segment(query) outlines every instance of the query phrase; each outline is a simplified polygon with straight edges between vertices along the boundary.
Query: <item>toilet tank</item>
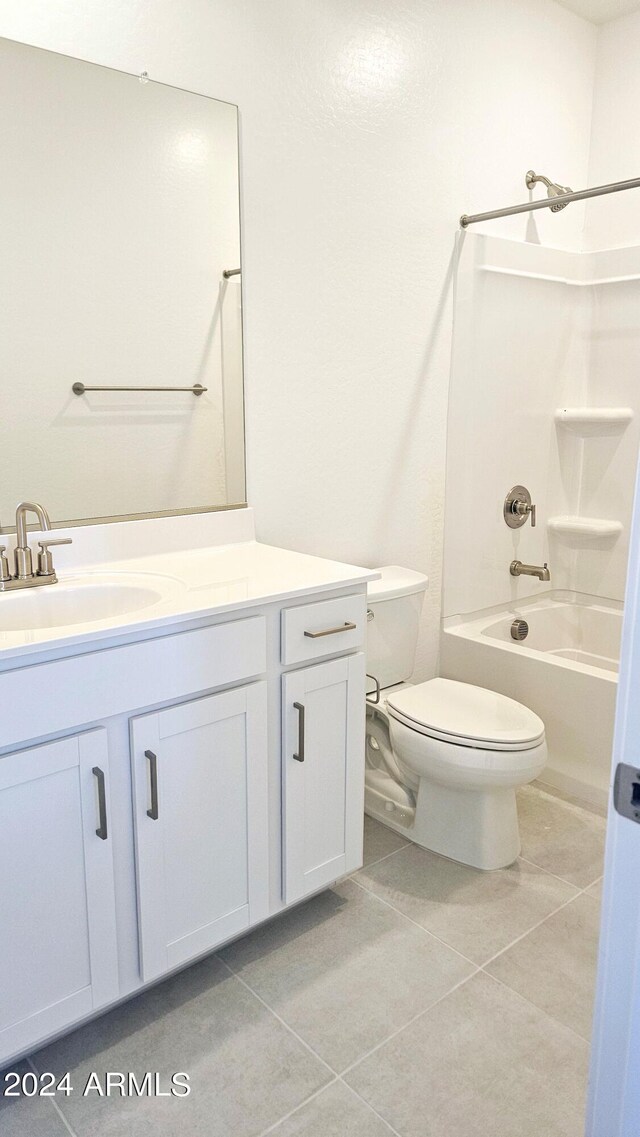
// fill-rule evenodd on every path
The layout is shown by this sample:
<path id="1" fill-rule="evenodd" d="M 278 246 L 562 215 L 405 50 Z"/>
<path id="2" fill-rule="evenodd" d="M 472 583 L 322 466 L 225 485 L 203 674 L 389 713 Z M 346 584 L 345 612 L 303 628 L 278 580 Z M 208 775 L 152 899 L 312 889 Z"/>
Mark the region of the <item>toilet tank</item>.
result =
<path id="1" fill-rule="evenodd" d="M 413 671 L 421 610 L 428 579 L 425 575 L 396 565 L 388 565 L 375 570 L 381 573 L 381 579 L 369 583 L 367 589 L 367 672 L 376 677 L 383 688 L 408 680 Z"/>

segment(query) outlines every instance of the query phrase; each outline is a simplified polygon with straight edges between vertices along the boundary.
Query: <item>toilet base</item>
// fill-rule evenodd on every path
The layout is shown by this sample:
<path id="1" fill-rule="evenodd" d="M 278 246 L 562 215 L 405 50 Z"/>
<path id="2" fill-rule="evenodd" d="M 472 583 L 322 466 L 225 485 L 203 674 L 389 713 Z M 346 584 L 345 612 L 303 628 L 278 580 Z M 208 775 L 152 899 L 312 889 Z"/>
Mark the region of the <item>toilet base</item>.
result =
<path id="1" fill-rule="evenodd" d="M 400 804 L 378 787 L 372 787 L 366 782 L 364 808 L 365 814 L 404 836 L 406 840 L 412 840 L 415 817 L 415 807 L 411 807 Z"/>
<path id="2" fill-rule="evenodd" d="M 497 870 L 511 865 L 521 853 L 515 787 L 500 787 L 483 790 L 444 786 L 423 778 L 420 782 L 416 807 L 415 824 L 406 834 L 418 844 L 431 851 L 469 866 L 484 870 Z"/>

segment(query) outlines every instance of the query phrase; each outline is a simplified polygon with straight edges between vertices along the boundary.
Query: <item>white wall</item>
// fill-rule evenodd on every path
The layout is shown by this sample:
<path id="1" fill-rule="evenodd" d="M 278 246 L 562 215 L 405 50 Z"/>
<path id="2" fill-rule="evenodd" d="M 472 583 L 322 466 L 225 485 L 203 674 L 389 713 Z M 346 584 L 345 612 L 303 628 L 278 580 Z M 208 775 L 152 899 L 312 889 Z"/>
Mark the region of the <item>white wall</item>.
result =
<path id="1" fill-rule="evenodd" d="M 640 177 L 640 130 L 638 126 L 638 107 L 640 103 L 640 10 L 602 26 L 598 31 L 597 65 L 595 78 L 589 184 L 595 185 Z M 640 190 L 630 190 L 615 196 L 592 200 L 587 210 L 586 248 L 605 249 L 640 244 Z"/>
<path id="2" fill-rule="evenodd" d="M 586 185 L 596 28 L 549 0 L 273 0 L 127 0 L 126 5 L 97 0 L 5 0 L 0 13 L 0 34 L 153 77 L 238 103 L 241 109 L 249 500 L 255 505 L 261 539 L 370 565 L 393 561 L 428 572 L 431 579 L 418 666 L 421 675 L 433 672 L 438 642 L 453 243 L 459 214 L 525 199 L 524 172 L 531 167 Z M 581 209 L 500 223 L 499 233 L 575 247 L 580 237 Z"/>
<path id="3" fill-rule="evenodd" d="M 237 113 L 233 106 L 5 40 L 0 40 L 0 130 L 3 158 L 0 198 L 3 298 L 0 356 L 3 476 L 0 480 L 0 523 L 11 526 L 19 500 L 44 501 L 54 520 L 227 504 L 223 412 L 220 288 L 223 269 L 239 263 L 239 231 Z M 95 385 L 206 386 L 204 395 L 170 392 L 72 394 L 74 381 Z"/>
<path id="4" fill-rule="evenodd" d="M 640 435 L 640 323 L 638 319 L 640 287 L 640 190 L 632 190 L 590 201 L 585 212 L 584 249 L 601 250 L 593 255 L 593 272 L 595 279 L 614 277 L 620 282 L 594 289 L 592 315 L 589 396 L 592 404 L 614 403 L 631 406 L 635 411 L 635 424 L 618 439 L 605 439 L 591 446 L 591 464 L 584 462 L 582 507 L 584 511 L 621 519 L 626 529 L 607 560 L 587 552 L 577 569 L 578 587 L 606 595 L 623 596 L 629 543 L 629 525 Z M 640 177 L 640 131 L 637 118 L 640 101 L 640 10 L 601 26 L 598 34 L 589 176 L 590 186 Z"/>

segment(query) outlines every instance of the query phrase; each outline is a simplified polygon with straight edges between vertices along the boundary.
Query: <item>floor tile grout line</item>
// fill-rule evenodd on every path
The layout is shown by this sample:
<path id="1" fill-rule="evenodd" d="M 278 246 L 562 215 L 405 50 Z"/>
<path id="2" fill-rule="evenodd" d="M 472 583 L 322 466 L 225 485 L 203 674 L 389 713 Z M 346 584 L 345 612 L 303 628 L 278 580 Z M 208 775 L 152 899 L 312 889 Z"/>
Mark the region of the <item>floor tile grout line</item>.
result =
<path id="1" fill-rule="evenodd" d="M 62 1122 L 67 1131 L 70 1135 L 70 1137 L 78 1137 L 75 1131 L 57 1103 L 54 1096 L 47 1095 L 54 1110 Z M 26 1059 L 27 1064 L 31 1069 L 36 1078 L 40 1078 L 40 1073 L 38 1069 L 35 1065 L 31 1056 Z"/>
<path id="2" fill-rule="evenodd" d="M 453 947 L 444 940 L 403 912 L 390 902 L 353 877 L 352 880 L 359 888 L 380 903 L 389 908 L 404 920 L 416 927 L 426 936 L 432 939 L 444 947 L 475 968 L 481 966 L 475 961 L 466 956 L 457 949 Z"/>
<path id="3" fill-rule="evenodd" d="M 351 1086 L 339 1076 L 339 1082 L 374 1114 L 389 1130 L 395 1137 L 401 1137 L 400 1133 L 396 1130 L 378 1110 Z"/>
<path id="4" fill-rule="evenodd" d="M 418 1020 L 432 1011 L 438 1005 L 463 986 L 483 971 L 479 965 L 474 965 L 475 969 L 471 974 L 462 979 L 431 1003 L 428 1007 L 424 1008 L 404 1024 L 396 1029 L 388 1036 L 342 1070 L 338 1076 L 342 1080 L 355 1068 L 411 1026 Z"/>
<path id="5" fill-rule="evenodd" d="M 217 957 L 232 977 L 237 979 L 281 1024 L 284 1028 L 304 1046 L 314 1057 L 318 1059 L 332 1075 L 331 1079 L 322 1086 L 292 1111 L 286 1115 L 269 1128 L 261 1133 L 259 1137 L 264 1137 L 299 1109 L 317 1096 L 331 1085 L 337 1082 L 341 1082 L 352 1092 L 387 1126 L 394 1137 L 400 1137 L 396 1130 L 364 1099 L 343 1080 L 342 1075 L 333 1069 L 285 1020 L 241 977 L 219 956 Z M 393 1032 L 389 1039 L 393 1037 L 397 1032 Z M 351 1065 L 345 1069 L 350 1070 Z M 425 1007 L 425 1011 L 431 1009 Z"/>
<path id="6" fill-rule="evenodd" d="M 383 1039 L 375 1046 L 339 1072 L 334 1070 L 295 1030 L 252 988 L 250 984 L 234 971 L 226 961 L 218 957 L 232 977 L 236 978 L 306 1049 L 322 1062 L 333 1076 L 331 1080 L 314 1093 L 309 1100 L 335 1081 L 343 1081 L 343 1075 L 349 1072 L 364 1059 L 368 1057 L 423 1015 L 427 1013 L 450 994 L 481 971 L 481 966 L 468 959 L 433 935 L 424 928 L 407 917 L 374 893 L 359 885 L 362 891 L 393 911 L 404 920 L 418 928 L 424 935 L 434 940 L 470 965 L 473 970 L 436 999 Z M 375 1114 L 388 1125 L 392 1132 L 396 1132 L 381 1115 Z M 266 1130 L 258 1137 L 263 1137 L 271 1130 Z M 302 1102 L 293 1112 L 306 1103 Z M 348 1088 L 353 1089 L 345 1082 Z M 354 1089 L 356 1096 L 360 1097 Z M 361 1099 L 368 1105 L 365 1099 Z M 372 1112 L 376 1113 L 372 1106 Z M 276 1126 L 281 1122 L 275 1122 Z"/>
<path id="7" fill-rule="evenodd" d="M 548 920 L 583 894 L 586 890 L 578 890 L 572 895 L 533 925 L 500 950 L 480 964 L 466 956 L 437 935 L 402 912 L 389 902 L 353 878 L 355 884 L 385 905 L 429 936 L 454 953 L 478 970 L 483 970 L 496 959 L 509 950 Z M 590 884 L 587 888 L 593 887 Z"/>
<path id="8" fill-rule="evenodd" d="M 501 986 L 509 991 L 522 1001 L 544 1016 L 556 1025 L 565 1029 L 588 1046 L 590 1046 L 590 1039 L 586 1038 L 573 1028 L 553 1015 L 537 1004 L 532 1002 L 528 997 L 524 995 L 505 981 L 481 968 L 480 970 L 489 978 L 493 980 Z"/>
<path id="9" fill-rule="evenodd" d="M 481 970 L 485 970 L 489 965 L 516 945 L 558 913 L 575 901 L 582 893 L 578 892 L 550 912 L 531 927 L 517 937 L 511 942 L 479 965 Z"/>
<path id="10" fill-rule="evenodd" d="M 315 1091 L 304 1100 L 275 1122 L 259 1133 L 258 1137 L 267 1137 L 308 1105 L 326 1092 L 331 1086 L 342 1085 L 348 1093 L 354 1097 L 381 1121 L 394 1137 L 402 1137 L 382 1115 L 351 1086 L 337 1074 L 332 1080 Z"/>
<path id="11" fill-rule="evenodd" d="M 248 982 L 235 972 L 226 961 L 217 956 L 220 961 L 232 977 L 237 979 L 285 1028 L 296 1039 L 327 1068 L 333 1076 L 331 1080 L 343 1080 L 343 1076 L 386 1043 L 390 1041 L 424 1014 L 428 1013 L 434 1007 L 482 970 L 481 966 L 463 956 L 459 957 L 473 967 L 473 971 L 455 984 L 435 1000 L 383 1039 L 374 1047 L 342 1070 L 338 1072 L 309 1045 L 251 986 Z M 373 893 L 368 893 L 388 907 L 393 907 Z M 442 941 L 437 941 L 455 954 L 461 955 Z M 432 935 L 420 925 L 414 925 L 428 936 Z M 415 923 L 408 918 L 401 913 L 397 913 L 410 923 Z M 319 1089 L 327 1088 L 330 1082 Z M 364 887 L 362 891 L 369 892 Z"/>
<path id="12" fill-rule="evenodd" d="M 603 883 L 604 879 L 604 873 L 597 878 L 583 889 L 582 890 L 582 894 L 587 894 L 598 884 Z"/>
<path id="13" fill-rule="evenodd" d="M 552 872 L 529 858 L 525 857 L 521 854 L 518 859 L 559 881 L 564 884 L 574 888 L 578 893 L 583 891 L 587 888 L 591 887 L 602 877 L 598 877 L 585 886 L 581 886 L 557 874 Z"/>
<path id="14" fill-rule="evenodd" d="M 217 955 L 219 960 L 233 978 L 237 979 L 247 991 L 251 993 L 280 1024 L 308 1050 L 326 1069 L 332 1076 L 332 1080 L 340 1075 L 338 1071 L 334 1070 L 326 1060 L 322 1058 L 312 1046 L 305 1040 L 267 1003 L 265 999 L 256 992 L 247 981 L 234 971 L 226 961 Z"/>
<path id="15" fill-rule="evenodd" d="M 548 918 L 585 893 L 597 883 L 602 880 L 603 876 L 598 877 L 583 888 L 579 887 L 571 882 L 550 872 L 542 866 L 520 855 L 517 859 L 522 861 L 566 886 L 574 889 L 574 894 L 534 925 L 484 962 L 480 964 L 466 956 L 432 931 L 411 918 L 394 905 L 357 879 L 359 873 L 381 862 L 373 862 L 345 879 L 350 880 L 362 889 L 441 944 L 475 967 L 483 968 L 545 922 Z M 385 860 L 402 850 L 396 850 L 380 860 Z"/>
<path id="16" fill-rule="evenodd" d="M 381 857 L 377 858 L 376 860 L 367 862 L 357 869 L 345 879 L 349 879 L 357 873 L 374 867 L 405 849 L 413 842 L 407 841 L 397 849 L 395 849 Z"/>
<path id="17" fill-rule="evenodd" d="M 542 795 L 549 797 L 570 807 L 606 822 L 607 818 L 607 806 L 603 804 L 601 808 L 585 799 L 560 790 L 549 783 L 540 782 L 537 778 L 533 783 L 529 783 L 520 790 L 526 792 L 529 788 L 536 790 Z"/>
<path id="18" fill-rule="evenodd" d="M 600 884 L 604 879 L 604 874 L 603 874 L 597 878 L 581 889 L 581 894 L 587 894 L 596 884 Z"/>
<path id="19" fill-rule="evenodd" d="M 341 1080 L 337 1074 L 332 1080 L 316 1090 L 300 1103 L 290 1110 L 275 1122 L 270 1125 L 265 1129 L 261 1131 L 258 1137 L 266 1137 L 284 1123 L 332 1086 L 338 1084 Z"/>

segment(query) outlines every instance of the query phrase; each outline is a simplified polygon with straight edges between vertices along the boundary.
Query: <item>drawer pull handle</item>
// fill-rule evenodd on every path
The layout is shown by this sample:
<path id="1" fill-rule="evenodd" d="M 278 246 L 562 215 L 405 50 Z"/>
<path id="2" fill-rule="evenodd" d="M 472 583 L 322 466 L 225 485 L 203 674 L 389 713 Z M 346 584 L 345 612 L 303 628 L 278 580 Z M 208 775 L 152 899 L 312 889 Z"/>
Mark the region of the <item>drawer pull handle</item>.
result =
<path id="1" fill-rule="evenodd" d="M 293 759 L 301 763 L 305 761 L 305 709 L 304 705 L 298 702 L 294 702 L 293 705 L 298 712 L 298 753 L 293 753 Z"/>
<path id="2" fill-rule="evenodd" d="M 96 836 L 103 840 L 107 840 L 108 834 L 106 807 L 105 780 L 104 772 L 97 766 L 92 768 L 92 772 L 97 781 L 99 824 L 95 831 Z"/>
<path id="3" fill-rule="evenodd" d="M 150 750 L 145 750 L 145 757 L 149 760 L 151 800 L 151 806 L 147 811 L 147 816 L 153 820 L 158 820 L 159 816 L 158 801 L 158 784 L 157 755 Z"/>
<path id="4" fill-rule="evenodd" d="M 357 626 L 354 622 L 346 622 L 342 625 L 321 631 L 314 632 L 308 631 L 304 631 L 304 636 L 313 639 L 319 638 L 344 632 L 354 630 L 356 630 Z"/>

